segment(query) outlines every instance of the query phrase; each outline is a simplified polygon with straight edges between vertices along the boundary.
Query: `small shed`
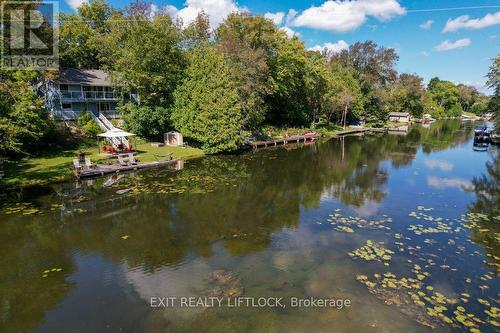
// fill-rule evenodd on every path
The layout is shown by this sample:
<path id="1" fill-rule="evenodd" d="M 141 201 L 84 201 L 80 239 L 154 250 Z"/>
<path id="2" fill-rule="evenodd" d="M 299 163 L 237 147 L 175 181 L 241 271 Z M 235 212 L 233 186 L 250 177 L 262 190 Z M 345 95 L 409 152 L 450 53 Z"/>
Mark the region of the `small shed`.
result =
<path id="1" fill-rule="evenodd" d="M 165 133 L 164 138 L 165 144 L 168 146 L 182 146 L 184 145 L 183 138 L 182 134 L 178 132 L 167 132 L 169 133 Z"/>
<path id="2" fill-rule="evenodd" d="M 394 122 L 406 123 L 410 122 L 410 114 L 406 112 L 391 112 L 389 115 L 389 121 Z"/>

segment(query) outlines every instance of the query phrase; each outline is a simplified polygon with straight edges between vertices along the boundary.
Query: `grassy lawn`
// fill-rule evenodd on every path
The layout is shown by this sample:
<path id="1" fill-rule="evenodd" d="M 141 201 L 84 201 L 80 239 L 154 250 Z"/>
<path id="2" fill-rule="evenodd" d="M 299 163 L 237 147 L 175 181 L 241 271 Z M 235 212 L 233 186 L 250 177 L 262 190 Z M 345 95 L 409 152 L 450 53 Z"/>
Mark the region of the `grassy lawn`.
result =
<path id="1" fill-rule="evenodd" d="M 97 145 L 96 147 L 61 151 L 37 157 L 27 158 L 16 161 L 5 161 L 5 178 L 0 181 L 1 187 L 21 187 L 65 180 L 72 177 L 72 161 L 77 155 L 79 151 L 85 152 L 91 159 L 92 163 L 101 162 L 109 162 L 114 160 L 108 160 L 100 154 Z M 135 146 L 138 153 L 137 158 L 140 162 L 149 162 L 157 160 L 155 154 L 163 155 L 170 154 L 175 158 L 191 158 L 205 155 L 202 150 L 194 148 L 170 147 L 152 147 L 150 143 L 138 141 Z"/>
<path id="2" fill-rule="evenodd" d="M 476 114 L 469 112 L 463 112 L 463 116 L 464 115 L 468 116 L 474 119 L 479 119 L 480 117 L 479 118 Z"/>
<path id="3" fill-rule="evenodd" d="M 261 129 L 261 132 L 253 135 L 257 140 L 265 140 L 278 139 L 298 135 L 302 135 L 311 132 L 317 133 L 323 137 L 327 138 L 335 136 L 339 132 L 344 129 L 340 126 L 332 124 L 328 126 L 323 126 L 319 128 L 284 128 L 271 126 L 267 126 Z"/>

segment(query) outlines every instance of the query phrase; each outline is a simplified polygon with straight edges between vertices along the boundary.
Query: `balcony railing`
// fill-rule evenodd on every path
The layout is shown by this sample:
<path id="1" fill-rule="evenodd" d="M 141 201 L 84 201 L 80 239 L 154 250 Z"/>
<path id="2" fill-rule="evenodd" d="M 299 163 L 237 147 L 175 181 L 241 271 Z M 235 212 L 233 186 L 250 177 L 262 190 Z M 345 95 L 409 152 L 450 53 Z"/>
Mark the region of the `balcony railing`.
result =
<path id="1" fill-rule="evenodd" d="M 58 110 L 56 111 L 52 111 L 52 114 L 51 112 L 53 118 L 59 120 L 75 120 L 79 117 L 78 116 L 84 113 L 84 111 L 62 110 Z M 103 111 L 99 113 L 102 113 L 106 118 L 111 119 L 115 119 L 120 118 L 120 117 L 119 113 L 115 110 L 109 110 L 107 111 Z"/>
<path id="2" fill-rule="evenodd" d="M 79 91 L 61 91 L 61 95 L 62 99 L 67 100 L 116 100 L 121 99 L 119 95 L 113 92 L 107 92 L 89 91 L 85 92 Z"/>

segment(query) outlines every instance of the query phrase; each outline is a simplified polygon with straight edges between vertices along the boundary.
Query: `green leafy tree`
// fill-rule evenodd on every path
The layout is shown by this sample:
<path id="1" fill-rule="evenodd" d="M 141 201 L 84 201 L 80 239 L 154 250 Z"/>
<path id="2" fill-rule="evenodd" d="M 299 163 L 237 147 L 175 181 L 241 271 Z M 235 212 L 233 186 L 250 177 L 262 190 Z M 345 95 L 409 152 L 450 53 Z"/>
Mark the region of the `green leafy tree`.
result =
<path id="1" fill-rule="evenodd" d="M 236 150 L 242 142 L 241 130 L 243 125 L 242 108 L 238 94 L 237 85 L 233 82 L 230 68 L 223 55 L 211 46 L 200 46 L 194 49 L 190 57 L 190 63 L 186 71 L 186 79 L 178 88 L 175 93 L 175 103 L 172 114 L 173 124 L 183 135 L 200 143 L 202 149 L 208 153 L 216 153 Z"/>
<path id="2" fill-rule="evenodd" d="M 132 11 L 132 15 L 114 14 L 110 20 L 111 31 L 103 39 L 103 55 L 107 68 L 111 74 L 114 82 L 119 88 L 126 92 L 137 92 L 140 97 L 140 104 L 153 107 L 158 106 L 168 108 L 173 104 L 173 92 L 181 80 L 186 63 L 184 54 L 180 48 L 181 36 L 180 28 L 172 20 L 169 15 L 163 14 L 155 15 L 152 19 Z"/>
<path id="3" fill-rule="evenodd" d="M 462 84 L 457 85 L 459 92 L 459 101 L 464 112 L 471 112 L 472 107 L 480 97 L 481 95 L 478 90 L 474 87 Z"/>
<path id="4" fill-rule="evenodd" d="M 125 124 L 126 129 L 144 138 L 152 140 L 161 140 L 164 133 L 168 132 L 171 128 L 170 109 L 157 106 L 153 107 L 141 105 L 137 105 L 134 103 L 127 103 L 118 107 L 118 111 L 122 117 Z"/>
<path id="5" fill-rule="evenodd" d="M 208 44 L 212 35 L 209 19 L 208 15 L 202 10 L 197 16 L 195 20 L 188 25 L 182 32 L 182 48 L 186 50 L 190 50 L 194 48 L 199 45 Z"/>
<path id="6" fill-rule="evenodd" d="M 46 112 L 43 107 L 45 101 L 37 96 L 34 85 L 39 73 L 31 70 L 15 71 L 9 71 L 5 70 L 0 67 L 0 155 L 19 154 L 26 154 L 34 151 L 37 146 L 52 129 L 51 123 Z"/>
<path id="7" fill-rule="evenodd" d="M 328 87 L 323 97 L 322 113 L 328 121 L 338 122 L 342 125 L 347 124 L 348 120 L 359 119 L 363 116 L 364 110 L 364 101 L 359 81 L 354 76 L 351 69 L 345 67 L 338 63 L 331 63 L 329 71 Z"/>
<path id="8" fill-rule="evenodd" d="M 429 114 L 436 119 L 445 117 L 445 109 L 434 100 L 432 95 L 430 92 L 426 91 L 424 95 L 424 112 L 425 114 Z"/>
<path id="9" fill-rule="evenodd" d="M 360 81 L 365 85 L 364 90 L 371 90 L 370 86 L 383 87 L 396 81 L 398 77 L 395 67 L 399 57 L 394 49 L 381 47 L 372 41 L 358 42 L 352 45 L 347 49 L 333 55 L 330 61 L 341 63 L 344 67 L 353 68 Z"/>
<path id="10" fill-rule="evenodd" d="M 425 88 L 423 84 L 423 78 L 413 74 L 404 74 L 406 73 L 400 75 L 396 83 L 393 84 L 388 88 L 389 92 L 388 103 L 389 111 L 396 112 L 407 112 L 417 118 L 421 118 L 424 112 L 424 100 Z"/>
<path id="11" fill-rule="evenodd" d="M 356 79 L 360 82 L 362 92 L 364 97 L 365 115 L 367 121 L 377 126 L 382 126 L 388 118 L 389 109 L 386 104 L 389 95 L 387 89 L 388 86 L 396 82 L 398 75 L 395 66 L 399 57 L 394 49 L 381 47 L 372 41 L 367 41 L 362 43 L 358 42 L 352 45 L 346 50 L 333 54 L 330 61 L 333 63 L 338 63 L 347 68 L 352 69 Z"/>
<path id="12" fill-rule="evenodd" d="M 449 81 L 443 81 L 436 77 L 431 79 L 428 85 L 427 89 L 431 94 L 433 98 L 444 110 L 446 115 L 450 115 L 452 108 L 456 113 L 456 105 L 460 105 L 460 93 L 458 87 L 453 83 Z"/>
<path id="13" fill-rule="evenodd" d="M 493 90 L 493 95 L 490 100 L 488 106 L 488 111 L 493 112 L 495 116 L 497 132 L 500 132 L 500 55 L 498 55 L 492 60 L 487 77 L 487 86 Z"/>
<path id="14" fill-rule="evenodd" d="M 487 84 L 489 88 L 493 89 L 495 97 L 500 95 L 500 55 L 498 55 L 492 60 L 492 64 L 490 66 L 489 71 L 487 75 Z"/>
<path id="15" fill-rule="evenodd" d="M 490 100 L 489 96 L 484 95 L 480 95 L 475 102 L 470 108 L 470 112 L 474 113 L 475 115 L 480 116 L 488 112 L 488 108 Z"/>
<path id="16" fill-rule="evenodd" d="M 109 32 L 109 28 L 108 21 L 114 11 L 105 0 L 95 0 L 89 3 L 85 2 L 78 9 L 77 14 L 70 14 L 62 13 L 59 18 L 60 63 L 64 67 L 73 67 L 89 69 L 96 69 L 102 67 L 101 56 L 100 39 Z"/>
<path id="17" fill-rule="evenodd" d="M 329 83 L 329 76 L 330 78 L 329 68 L 325 57 L 317 52 L 308 51 L 307 54 L 306 74 L 305 78 L 306 94 L 306 102 L 310 109 L 310 123 L 314 126 L 319 117 L 321 117 L 326 106 L 324 104 L 325 100 L 325 96 L 330 88 Z"/>
<path id="18" fill-rule="evenodd" d="M 243 110 L 244 128 L 255 130 L 265 119 L 268 109 L 267 97 L 273 93 L 273 83 L 270 65 L 272 61 L 271 57 L 278 31 L 274 24 L 260 16 L 253 16 L 247 13 L 233 13 L 220 25 L 215 34 L 217 47 L 225 56 L 230 67 L 233 78 L 237 85 L 238 93 Z"/>
<path id="19" fill-rule="evenodd" d="M 273 69 L 273 79 L 276 88 L 272 96 L 268 99 L 271 109 L 266 120 L 273 125 L 299 126 L 310 125 L 313 111 L 313 106 L 306 103 L 308 99 L 308 84 L 307 80 L 308 56 L 303 44 L 298 38 L 288 39 L 284 33 L 277 49 L 277 57 L 275 65 Z"/>

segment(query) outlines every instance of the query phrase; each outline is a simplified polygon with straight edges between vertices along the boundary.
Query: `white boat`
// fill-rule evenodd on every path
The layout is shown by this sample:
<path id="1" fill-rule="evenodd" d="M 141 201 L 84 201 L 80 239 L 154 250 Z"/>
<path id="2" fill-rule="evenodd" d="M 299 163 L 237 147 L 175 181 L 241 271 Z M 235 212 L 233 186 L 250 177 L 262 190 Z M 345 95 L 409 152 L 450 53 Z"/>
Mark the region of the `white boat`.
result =
<path id="1" fill-rule="evenodd" d="M 432 123 L 436 121 L 436 119 L 435 119 L 429 114 L 424 114 L 423 118 L 423 122 L 426 123 Z"/>
<path id="2" fill-rule="evenodd" d="M 475 136 L 483 136 L 487 133 L 488 129 L 486 125 L 477 125 L 474 130 Z"/>

